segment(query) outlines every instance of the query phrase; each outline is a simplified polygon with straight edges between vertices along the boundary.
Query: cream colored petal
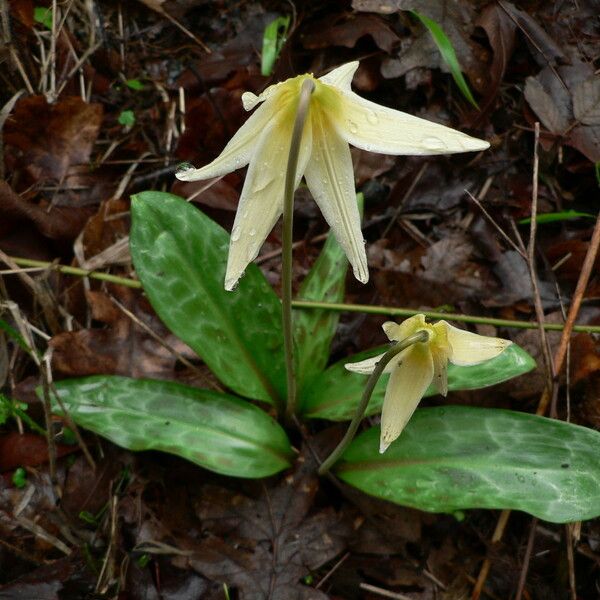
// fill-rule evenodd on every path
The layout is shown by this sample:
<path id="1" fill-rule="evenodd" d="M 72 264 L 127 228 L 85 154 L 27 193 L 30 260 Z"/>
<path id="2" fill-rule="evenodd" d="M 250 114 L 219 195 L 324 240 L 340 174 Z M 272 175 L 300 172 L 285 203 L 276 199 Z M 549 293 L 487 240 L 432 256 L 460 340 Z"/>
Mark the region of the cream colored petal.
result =
<path id="1" fill-rule="evenodd" d="M 389 340 L 394 341 L 398 341 L 399 339 L 398 335 L 400 327 L 400 325 L 393 321 L 388 321 L 383 323 L 382 327 Z"/>
<path id="2" fill-rule="evenodd" d="M 346 370 L 357 373 L 362 374 L 371 374 L 375 368 L 380 359 L 385 355 L 381 354 L 355 363 L 347 363 L 343 366 L 345 366 Z"/>
<path id="3" fill-rule="evenodd" d="M 386 334 L 391 341 L 400 341 L 415 333 L 420 329 L 428 328 L 423 314 L 417 314 L 405 320 L 400 324 L 391 321 L 385 322 L 382 326 Z"/>
<path id="4" fill-rule="evenodd" d="M 502 353 L 512 342 L 508 340 L 497 338 L 478 335 L 455 327 L 444 321 L 440 321 L 445 325 L 449 347 L 449 359 L 453 364 L 464 366 L 475 365 L 493 358 Z"/>
<path id="5" fill-rule="evenodd" d="M 431 353 L 426 345 L 419 344 L 411 347 L 404 354 L 403 359 L 392 372 L 386 391 L 382 412 L 381 423 L 380 452 L 383 453 L 395 439 L 397 439 L 413 414 L 433 378 L 434 368 Z"/>
<path id="6" fill-rule="evenodd" d="M 433 383 L 439 394 L 446 396 L 448 392 L 448 378 L 447 374 L 448 354 L 446 349 L 432 347 L 431 350 L 434 370 L 433 379 Z"/>
<path id="7" fill-rule="evenodd" d="M 360 215 L 356 198 L 352 161 L 348 144 L 337 134 L 321 111 L 315 110 L 312 115 L 313 135 L 313 145 L 311 157 L 305 172 L 306 182 L 315 200 L 353 268 L 355 277 L 364 284 L 369 278 L 364 240 L 361 229 Z"/>
<path id="8" fill-rule="evenodd" d="M 377 364 L 384 354 L 382 354 L 354 363 L 346 363 L 345 366 L 346 370 L 362 374 L 371 374 L 374 370 Z M 401 361 L 409 349 L 405 349 L 397 355 L 391 359 L 384 369 L 383 373 L 391 373 L 399 362 Z"/>
<path id="9" fill-rule="evenodd" d="M 336 68 L 319 79 L 322 83 L 333 86 L 344 91 L 351 92 L 351 84 L 355 73 L 359 65 L 359 61 L 352 61 Z"/>
<path id="10" fill-rule="evenodd" d="M 269 86 L 261 93 L 258 96 L 251 92 L 244 92 L 241 97 L 243 105 L 245 110 L 248 111 L 252 110 L 256 105 L 261 103 L 271 98 L 279 91 L 281 84 L 286 82 L 281 82 L 276 84 Z"/>
<path id="11" fill-rule="evenodd" d="M 330 110 L 330 115 L 339 134 L 352 145 L 368 151 L 396 155 L 421 155 L 444 154 L 484 150 L 490 146 L 488 142 L 474 138 L 454 129 L 389 108 L 381 106 L 362 98 L 353 92 L 339 90 L 340 104 L 335 110 Z"/>
<path id="12" fill-rule="evenodd" d="M 268 125 L 276 119 L 278 111 L 274 103 L 268 102 L 259 107 L 240 128 L 231 139 L 217 158 L 207 165 L 199 169 L 191 168 L 177 171 L 176 177 L 183 181 L 190 181 L 203 180 L 221 176 L 247 165 L 250 161 L 253 154 L 257 149 L 257 141 Z"/>
<path id="13" fill-rule="evenodd" d="M 255 141 L 256 149 L 248 170 L 239 203 L 231 235 L 225 282 L 225 290 L 232 291 L 249 263 L 255 259 L 264 241 L 283 212 L 283 197 L 292 123 L 280 119 L 270 122 Z M 298 186 L 310 156 L 311 138 L 311 125 L 307 119 L 301 144 L 296 177 L 296 187 Z"/>

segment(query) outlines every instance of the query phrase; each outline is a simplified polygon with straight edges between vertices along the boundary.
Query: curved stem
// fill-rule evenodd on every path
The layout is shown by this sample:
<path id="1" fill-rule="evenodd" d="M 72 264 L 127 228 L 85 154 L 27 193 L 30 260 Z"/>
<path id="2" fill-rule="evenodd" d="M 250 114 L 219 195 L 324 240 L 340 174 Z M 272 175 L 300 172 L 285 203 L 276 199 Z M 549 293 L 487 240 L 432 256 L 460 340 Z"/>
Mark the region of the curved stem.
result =
<path id="1" fill-rule="evenodd" d="M 305 79 L 302 84 L 291 140 L 285 180 L 284 198 L 282 247 L 282 317 L 287 386 L 287 400 L 286 409 L 288 420 L 296 412 L 296 384 L 293 341 L 292 302 L 292 259 L 293 227 L 293 205 L 298 158 L 304 125 L 308 112 L 311 95 L 315 87 L 314 81 L 310 79 Z"/>
<path id="2" fill-rule="evenodd" d="M 391 347 L 381 358 L 377 363 L 373 371 L 368 380 L 359 405 L 345 435 L 338 445 L 325 461 L 319 466 L 318 473 L 322 475 L 326 474 L 344 452 L 352 440 L 363 418 L 376 384 L 388 363 L 398 354 L 415 343 L 424 342 L 428 341 L 429 335 L 427 331 L 422 330 L 408 337 Z"/>

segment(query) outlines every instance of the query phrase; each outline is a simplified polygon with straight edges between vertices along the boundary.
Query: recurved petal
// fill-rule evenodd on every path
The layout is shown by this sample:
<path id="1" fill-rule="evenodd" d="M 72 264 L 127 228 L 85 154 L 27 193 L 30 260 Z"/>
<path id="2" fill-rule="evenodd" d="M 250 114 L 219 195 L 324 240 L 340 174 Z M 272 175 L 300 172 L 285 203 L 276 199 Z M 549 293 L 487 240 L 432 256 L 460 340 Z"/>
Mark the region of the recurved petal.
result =
<path id="1" fill-rule="evenodd" d="M 352 145 L 368 151 L 396 155 L 421 155 L 444 154 L 484 150 L 490 146 L 488 142 L 474 138 L 454 129 L 389 108 L 381 106 L 362 98 L 351 91 L 338 88 L 340 104 L 335 110 L 330 110 L 329 114 L 339 134 Z"/>
<path id="2" fill-rule="evenodd" d="M 381 354 L 355 363 L 348 363 L 344 365 L 346 370 L 362 374 L 371 374 L 374 370 L 377 364 L 385 354 Z M 408 350 L 404 350 L 390 360 L 384 369 L 383 373 L 391 373 L 395 367 L 402 359 L 405 354 Z"/>
<path id="3" fill-rule="evenodd" d="M 497 356 L 505 350 L 512 342 L 508 340 L 497 338 L 478 335 L 455 327 L 444 321 L 439 321 L 445 326 L 447 334 L 447 338 L 449 346 L 449 360 L 454 364 L 464 366 L 475 365 L 493 358 Z"/>
<path id="4" fill-rule="evenodd" d="M 400 341 L 415 333 L 420 329 L 425 329 L 426 325 L 425 316 L 422 314 L 416 314 L 399 324 L 392 321 L 388 321 L 383 324 L 382 327 L 388 338 L 392 341 Z"/>
<path id="5" fill-rule="evenodd" d="M 261 93 L 258 96 L 251 92 L 244 92 L 241 99 L 245 110 L 248 111 L 252 110 L 256 105 L 261 103 L 269 99 L 275 95 L 279 90 L 283 82 L 279 82 L 279 83 L 269 86 Z"/>
<path id="6" fill-rule="evenodd" d="M 266 102 L 257 109 L 234 135 L 217 158 L 207 165 L 198 169 L 192 168 L 177 171 L 176 177 L 183 181 L 190 181 L 203 180 L 221 176 L 247 165 L 250 161 L 253 154 L 257 149 L 257 142 L 267 126 L 276 119 L 278 110 L 275 103 Z"/>
<path id="7" fill-rule="evenodd" d="M 246 177 L 232 230 L 225 281 L 225 289 L 229 291 L 233 289 L 249 263 L 255 259 L 263 243 L 283 211 L 283 198 L 288 154 L 293 123 L 281 118 L 271 121 L 255 140 L 256 151 L 252 158 Z M 311 139 L 311 125 L 307 119 L 301 144 L 295 186 L 299 184 L 310 155 Z"/>
<path id="8" fill-rule="evenodd" d="M 318 80 L 324 83 L 333 86 L 343 91 L 351 92 L 351 84 L 355 73 L 359 65 L 359 61 L 351 61 L 353 62 L 346 63 L 334 69 Z"/>
<path id="9" fill-rule="evenodd" d="M 356 197 L 352 161 L 348 145 L 336 132 L 322 111 L 315 110 L 311 117 L 313 128 L 313 145 L 311 157 L 306 168 L 305 177 L 308 186 L 316 202 L 353 268 L 355 277 L 364 284 L 369 278 L 364 240 L 361 229 L 360 217 Z"/>
<path id="10" fill-rule="evenodd" d="M 392 372 L 386 390 L 382 412 L 381 423 L 380 452 L 383 453 L 400 434 L 410 419 L 431 382 L 434 374 L 434 367 L 431 353 L 426 345 L 419 344 L 410 347 Z"/>

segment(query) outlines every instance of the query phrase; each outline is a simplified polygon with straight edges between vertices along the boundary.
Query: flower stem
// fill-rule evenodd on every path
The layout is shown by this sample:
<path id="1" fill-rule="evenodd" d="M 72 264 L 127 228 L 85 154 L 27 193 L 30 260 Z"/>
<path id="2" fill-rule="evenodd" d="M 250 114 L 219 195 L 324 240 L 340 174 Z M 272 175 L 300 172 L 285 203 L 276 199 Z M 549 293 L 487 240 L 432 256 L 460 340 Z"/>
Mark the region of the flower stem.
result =
<path id="1" fill-rule="evenodd" d="M 322 475 L 326 474 L 341 456 L 353 439 L 360 424 L 363 418 L 376 384 L 388 363 L 398 354 L 415 343 L 426 342 L 429 336 L 428 332 L 422 330 L 408 337 L 394 345 L 385 353 L 377 363 L 372 373 L 367 381 L 360 403 L 357 408 L 353 418 L 343 438 L 338 445 L 325 461 L 319 466 L 318 473 Z"/>
<path id="2" fill-rule="evenodd" d="M 291 140 L 285 180 L 284 198 L 282 247 L 282 316 L 287 386 L 287 400 L 286 409 L 288 420 L 296 413 L 296 387 L 292 313 L 292 254 L 293 232 L 293 206 L 298 160 L 301 140 L 310 103 L 310 98 L 315 86 L 313 79 L 305 79 L 302 84 L 294 124 Z"/>

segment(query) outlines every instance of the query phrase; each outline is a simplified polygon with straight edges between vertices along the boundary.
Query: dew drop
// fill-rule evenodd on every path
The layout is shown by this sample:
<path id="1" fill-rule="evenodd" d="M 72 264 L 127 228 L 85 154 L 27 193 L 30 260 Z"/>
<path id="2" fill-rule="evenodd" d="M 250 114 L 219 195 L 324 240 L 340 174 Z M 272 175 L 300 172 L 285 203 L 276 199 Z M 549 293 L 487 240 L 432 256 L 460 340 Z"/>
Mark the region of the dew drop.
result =
<path id="1" fill-rule="evenodd" d="M 252 237 L 254 237 L 256 234 L 257 233 L 255 229 L 254 228 L 249 231 L 249 235 Z"/>
<path id="2" fill-rule="evenodd" d="M 354 122 L 349 120 L 348 123 L 348 127 L 351 133 L 355 134 L 358 133 L 358 126 Z"/>
<path id="3" fill-rule="evenodd" d="M 187 162 L 183 162 L 176 166 L 176 175 L 179 175 L 191 170 L 194 170 L 194 166 L 191 163 Z"/>
<path id="4" fill-rule="evenodd" d="M 447 145 L 440 139 L 436 137 L 426 137 L 421 141 L 424 147 L 430 150 L 440 150 L 442 151 L 447 149 Z"/>
<path id="5" fill-rule="evenodd" d="M 371 124 L 374 125 L 378 124 L 379 120 L 377 116 L 373 111 L 369 110 L 366 114 L 367 121 Z"/>
<path id="6" fill-rule="evenodd" d="M 239 227 L 234 227 L 233 231 L 232 229 L 231 239 L 234 243 L 235 242 L 239 240 L 241 235 L 241 231 Z"/>

